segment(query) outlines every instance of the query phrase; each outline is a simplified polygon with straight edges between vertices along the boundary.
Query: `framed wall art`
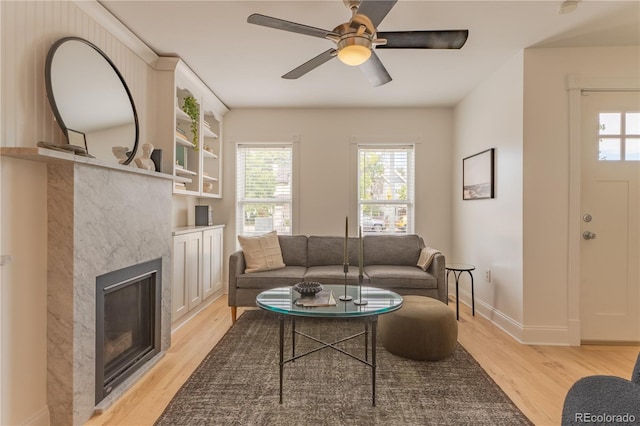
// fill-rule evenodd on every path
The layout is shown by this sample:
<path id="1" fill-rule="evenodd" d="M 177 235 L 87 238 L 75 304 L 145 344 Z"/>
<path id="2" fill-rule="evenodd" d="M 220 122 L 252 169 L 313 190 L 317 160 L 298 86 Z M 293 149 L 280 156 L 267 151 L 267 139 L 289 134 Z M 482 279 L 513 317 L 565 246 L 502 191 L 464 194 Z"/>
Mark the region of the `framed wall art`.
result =
<path id="1" fill-rule="evenodd" d="M 494 159 L 495 149 L 491 148 L 463 159 L 463 200 L 486 199 L 494 198 Z"/>

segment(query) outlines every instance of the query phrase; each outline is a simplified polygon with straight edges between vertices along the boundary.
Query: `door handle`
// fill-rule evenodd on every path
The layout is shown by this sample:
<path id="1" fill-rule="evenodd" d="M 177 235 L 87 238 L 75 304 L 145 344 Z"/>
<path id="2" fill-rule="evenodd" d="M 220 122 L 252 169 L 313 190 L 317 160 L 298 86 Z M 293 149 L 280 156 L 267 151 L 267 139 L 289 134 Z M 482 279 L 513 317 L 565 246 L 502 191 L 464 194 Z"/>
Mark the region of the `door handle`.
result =
<path id="1" fill-rule="evenodd" d="M 584 240 L 591 240 L 596 238 L 596 234 L 589 231 L 584 231 L 582 235 Z"/>

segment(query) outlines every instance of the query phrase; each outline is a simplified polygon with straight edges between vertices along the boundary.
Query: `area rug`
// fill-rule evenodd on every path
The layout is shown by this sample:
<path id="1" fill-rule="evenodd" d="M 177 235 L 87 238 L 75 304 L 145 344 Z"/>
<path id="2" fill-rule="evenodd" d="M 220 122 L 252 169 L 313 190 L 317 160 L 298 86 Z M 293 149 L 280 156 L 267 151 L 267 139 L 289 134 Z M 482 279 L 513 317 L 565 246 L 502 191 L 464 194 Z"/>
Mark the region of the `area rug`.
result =
<path id="1" fill-rule="evenodd" d="M 278 403 L 279 381 L 279 331 L 277 314 L 253 309 L 244 313 L 208 355 L 171 401 L 157 421 L 157 425 L 414 425 L 515 425 L 531 423 L 463 347 L 458 344 L 453 354 L 440 362 L 422 362 L 405 359 L 389 353 L 380 345 L 377 350 L 376 407 L 371 405 L 371 368 L 331 349 L 325 349 L 284 366 L 283 404 Z M 362 329 L 362 322 L 355 320 L 297 319 L 296 329 L 331 342 Z M 342 349 L 363 355 L 363 336 L 340 344 Z M 316 347 L 317 343 L 297 335 L 296 353 Z M 291 335 L 288 331 L 285 343 L 286 353 L 291 354 Z"/>

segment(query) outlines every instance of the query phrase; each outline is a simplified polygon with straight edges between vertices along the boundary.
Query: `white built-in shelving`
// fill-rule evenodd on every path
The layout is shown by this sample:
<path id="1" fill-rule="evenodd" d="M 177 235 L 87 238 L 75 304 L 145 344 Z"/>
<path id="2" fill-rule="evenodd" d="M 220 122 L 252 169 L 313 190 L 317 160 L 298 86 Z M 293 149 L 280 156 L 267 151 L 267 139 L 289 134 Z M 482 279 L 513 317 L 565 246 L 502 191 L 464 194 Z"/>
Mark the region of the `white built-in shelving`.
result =
<path id="1" fill-rule="evenodd" d="M 191 70 L 180 58 L 165 57 L 159 59 L 156 64 L 159 76 L 161 91 L 159 105 L 159 133 L 156 148 L 163 148 L 163 172 L 171 173 L 175 176 L 191 178 L 191 182 L 183 183 L 176 183 L 173 190 L 174 194 L 214 198 L 222 198 L 222 137 L 223 116 L 229 110 L 215 95 Z M 189 96 L 194 97 L 199 107 L 199 117 L 194 123 L 189 115 L 184 112 L 184 100 Z"/>

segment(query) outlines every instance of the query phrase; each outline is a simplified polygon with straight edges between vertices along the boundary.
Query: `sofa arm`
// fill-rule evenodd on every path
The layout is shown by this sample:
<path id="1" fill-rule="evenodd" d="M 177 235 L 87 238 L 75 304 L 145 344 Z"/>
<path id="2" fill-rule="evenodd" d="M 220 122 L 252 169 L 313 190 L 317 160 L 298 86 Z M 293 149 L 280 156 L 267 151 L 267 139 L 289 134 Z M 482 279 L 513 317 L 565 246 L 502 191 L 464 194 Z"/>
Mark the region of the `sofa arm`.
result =
<path id="1" fill-rule="evenodd" d="M 427 271 L 435 277 L 437 281 L 437 287 L 438 299 L 444 303 L 448 305 L 448 283 L 446 279 L 445 260 L 445 256 L 440 253 L 435 255 L 432 262 Z"/>
<path id="2" fill-rule="evenodd" d="M 228 306 L 236 306 L 236 299 L 237 277 L 243 274 L 246 267 L 245 262 L 244 256 L 242 251 L 238 251 L 230 255 L 229 262 L 229 277 L 228 300 Z"/>

